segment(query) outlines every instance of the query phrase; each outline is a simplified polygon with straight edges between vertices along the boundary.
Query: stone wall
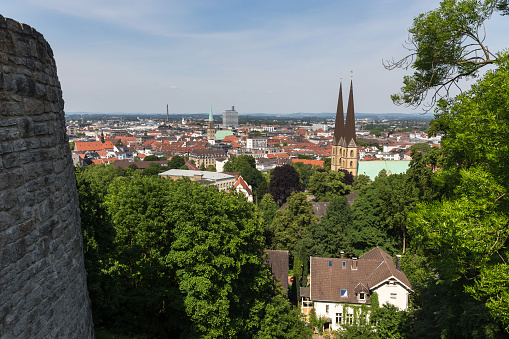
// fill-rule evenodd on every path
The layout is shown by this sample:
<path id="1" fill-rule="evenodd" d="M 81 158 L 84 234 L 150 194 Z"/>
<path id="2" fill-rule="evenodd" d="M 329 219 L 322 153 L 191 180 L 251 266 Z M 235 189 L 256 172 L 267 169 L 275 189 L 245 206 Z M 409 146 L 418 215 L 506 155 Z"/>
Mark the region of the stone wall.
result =
<path id="1" fill-rule="evenodd" d="M 64 104 L 51 48 L 42 35 L 29 26 L 0 16 L 0 338 L 92 338 L 94 334 L 89 297 L 87 290 L 77 193 L 70 150 L 65 130 Z"/>

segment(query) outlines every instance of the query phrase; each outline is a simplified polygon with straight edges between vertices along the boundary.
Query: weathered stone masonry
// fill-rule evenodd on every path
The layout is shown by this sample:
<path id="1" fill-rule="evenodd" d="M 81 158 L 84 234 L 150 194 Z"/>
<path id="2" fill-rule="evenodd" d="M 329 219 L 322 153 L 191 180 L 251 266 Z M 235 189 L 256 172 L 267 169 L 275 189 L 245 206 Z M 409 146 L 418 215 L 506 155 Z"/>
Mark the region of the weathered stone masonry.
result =
<path id="1" fill-rule="evenodd" d="M 87 290 L 80 227 L 78 200 L 70 150 L 65 130 L 64 104 L 51 48 L 40 33 L 28 26 L 0 16 L 0 338 L 90 338 L 94 336 L 90 304 Z"/>

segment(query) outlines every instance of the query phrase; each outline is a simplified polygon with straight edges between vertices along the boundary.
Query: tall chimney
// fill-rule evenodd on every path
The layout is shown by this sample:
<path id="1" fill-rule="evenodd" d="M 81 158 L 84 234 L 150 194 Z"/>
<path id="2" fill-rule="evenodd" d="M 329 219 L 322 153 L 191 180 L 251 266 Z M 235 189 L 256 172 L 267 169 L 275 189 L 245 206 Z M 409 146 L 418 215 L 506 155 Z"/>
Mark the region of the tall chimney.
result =
<path id="1" fill-rule="evenodd" d="M 352 269 L 355 270 L 357 269 L 357 263 L 358 265 L 357 259 L 356 257 L 352 257 Z"/>
<path id="2" fill-rule="evenodd" d="M 401 271 L 400 261 L 401 259 L 401 255 L 397 255 L 396 258 L 397 256 L 396 263 L 396 269 L 399 271 Z"/>
<path id="3" fill-rule="evenodd" d="M 344 259 L 344 251 L 341 251 L 340 254 L 340 258 L 343 259 Z"/>

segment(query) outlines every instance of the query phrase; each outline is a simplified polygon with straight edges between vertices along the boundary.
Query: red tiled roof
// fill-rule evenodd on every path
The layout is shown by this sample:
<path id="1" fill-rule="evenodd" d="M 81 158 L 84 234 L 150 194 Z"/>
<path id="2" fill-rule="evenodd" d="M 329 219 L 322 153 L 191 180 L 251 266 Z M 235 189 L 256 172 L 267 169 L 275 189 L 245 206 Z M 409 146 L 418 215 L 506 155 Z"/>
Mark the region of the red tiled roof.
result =
<path id="1" fill-rule="evenodd" d="M 92 151 L 109 150 L 113 150 L 114 146 L 114 144 L 110 141 L 106 141 L 103 143 L 99 141 L 95 142 L 90 142 L 76 141 L 75 144 L 75 150 L 78 151 Z"/>
<path id="2" fill-rule="evenodd" d="M 295 163 L 300 163 L 307 164 L 315 166 L 319 166 L 323 167 L 324 165 L 324 161 L 320 160 L 301 159 L 292 159 L 292 162 Z"/>
<path id="3" fill-rule="evenodd" d="M 244 180 L 240 174 L 233 186 L 235 188 L 236 188 L 240 185 L 241 185 L 243 189 L 247 192 L 249 196 L 252 196 L 253 194 L 251 189 L 245 180 Z"/>

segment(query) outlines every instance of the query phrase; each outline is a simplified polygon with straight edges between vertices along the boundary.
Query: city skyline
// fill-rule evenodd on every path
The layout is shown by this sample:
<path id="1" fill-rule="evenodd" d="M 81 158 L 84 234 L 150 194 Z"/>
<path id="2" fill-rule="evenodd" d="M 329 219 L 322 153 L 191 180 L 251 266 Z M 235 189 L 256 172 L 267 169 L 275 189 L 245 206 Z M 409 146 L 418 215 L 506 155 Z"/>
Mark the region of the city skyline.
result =
<path id="1" fill-rule="evenodd" d="M 247 3 L 239 1 L 180 2 L 156 0 L 144 1 L 110 1 L 106 3 L 94 0 L 83 3 L 75 1 L 51 0 L 40 2 L 33 0 L 23 0 L 15 2 L 2 1 L 2 15 L 30 25 L 43 34 L 52 47 L 63 92 L 66 112 L 135 113 L 165 113 L 168 103 L 170 113 L 205 113 L 211 102 L 215 116 L 234 104 L 240 114 L 260 113 L 335 112 L 341 74 L 345 86 L 349 85 L 352 70 L 357 113 L 415 113 L 423 110 L 393 105 L 389 95 L 399 91 L 404 75 L 411 74 L 402 70 L 386 71 L 381 60 L 404 57 L 406 51 L 403 46 L 414 17 L 437 7 L 440 1 L 429 2 L 392 0 L 359 2 L 329 1 L 314 3 L 303 1 L 288 1 Z M 507 19 L 496 14 L 487 23 L 487 42 L 493 52 L 505 48 L 503 34 Z"/>

